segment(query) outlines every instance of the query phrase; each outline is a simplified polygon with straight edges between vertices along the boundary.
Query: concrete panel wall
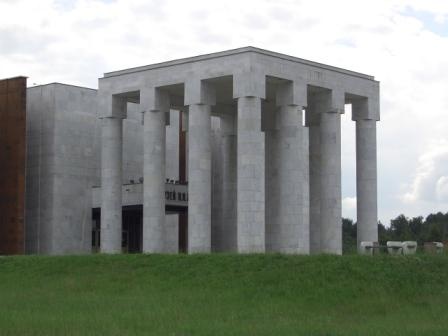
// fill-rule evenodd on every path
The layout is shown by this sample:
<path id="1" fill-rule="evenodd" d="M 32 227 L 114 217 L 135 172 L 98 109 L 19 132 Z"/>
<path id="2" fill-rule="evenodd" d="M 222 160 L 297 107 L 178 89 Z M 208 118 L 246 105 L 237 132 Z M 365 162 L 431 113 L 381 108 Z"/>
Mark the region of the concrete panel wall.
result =
<path id="1" fill-rule="evenodd" d="M 165 218 L 165 231 L 164 229 L 165 236 L 164 249 L 164 253 L 171 253 L 175 254 L 179 252 L 179 214 L 167 214 Z"/>
<path id="2" fill-rule="evenodd" d="M 22 77 L 0 80 L 0 254 L 20 254 L 24 252 L 24 218 L 25 184 L 26 114 L 26 78 Z"/>
<path id="3" fill-rule="evenodd" d="M 95 127 L 97 122 L 96 99 L 96 90 L 58 84 L 52 84 L 28 89 L 28 98 L 29 102 L 27 113 L 29 117 L 28 138 L 27 143 L 29 163 L 27 170 L 27 181 L 31 187 L 27 193 L 27 253 L 58 254 L 83 253 L 90 252 L 91 244 L 91 187 L 95 181 L 96 169 Z"/>
<path id="4" fill-rule="evenodd" d="M 93 172 L 92 161 L 97 154 L 93 149 L 95 125 L 98 119 L 96 105 L 96 90 L 56 84 L 55 89 L 54 160 L 55 165 L 53 191 L 53 248 L 51 253 L 56 254 L 83 253 L 90 252 L 91 246 L 91 193 L 90 189 L 93 183 Z"/>
<path id="5" fill-rule="evenodd" d="M 27 156 L 26 179 L 27 188 L 26 197 L 26 253 L 49 253 L 52 248 L 52 229 L 53 213 L 52 208 L 54 195 L 53 194 L 53 186 L 54 180 L 52 174 L 54 170 L 54 126 L 55 122 L 54 113 L 54 85 L 48 85 L 29 88 L 27 92 Z"/>

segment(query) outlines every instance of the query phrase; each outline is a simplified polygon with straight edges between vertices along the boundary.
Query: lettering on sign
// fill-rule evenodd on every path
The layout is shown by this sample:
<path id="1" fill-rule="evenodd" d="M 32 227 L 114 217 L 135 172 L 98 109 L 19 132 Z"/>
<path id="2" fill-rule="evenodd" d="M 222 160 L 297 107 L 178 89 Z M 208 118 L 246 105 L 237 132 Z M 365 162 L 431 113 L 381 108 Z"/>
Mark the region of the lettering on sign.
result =
<path id="1" fill-rule="evenodd" d="M 310 70 L 308 73 L 308 80 L 315 82 L 318 81 L 323 81 L 324 79 L 324 74 L 322 72 L 318 71 Z"/>
<path id="2" fill-rule="evenodd" d="M 165 191 L 165 196 L 166 200 L 171 201 L 176 201 L 187 202 L 188 200 L 188 193 L 184 192 L 177 192 L 174 190 L 170 191 Z"/>

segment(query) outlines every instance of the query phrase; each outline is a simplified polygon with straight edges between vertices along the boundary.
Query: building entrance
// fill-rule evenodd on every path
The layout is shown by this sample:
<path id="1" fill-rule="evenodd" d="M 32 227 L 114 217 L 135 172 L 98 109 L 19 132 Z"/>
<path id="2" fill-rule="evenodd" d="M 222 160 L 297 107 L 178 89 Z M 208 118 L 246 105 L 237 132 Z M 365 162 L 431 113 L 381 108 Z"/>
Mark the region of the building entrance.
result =
<path id="1" fill-rule="evenodd" d="M 122 214 L 122 253 L 141 253 L 143 244 L 143 209 L 142 205 L 134 205 L 132 206 L 124 206 Z M 170 213 L 178 213 L 178 249 L 179 253 L 186 253 L 188 244 L 188 214 L 186 208 L 178 207 L 172 207 L 168 206 L 167 209 Z M 92 211 L 92 252 L 100 252 L 101 232 L 101 212 L 99 208 L 94 208 Z"/>
<path id="2" fill-rule="evenodd" d="M 122 219 L 123 226 L 122 231 L 122 251 L 125 253 L 142 253 L 142 223 L 143 213 L 142 206 L 130 206 L 123 208 Z"/>

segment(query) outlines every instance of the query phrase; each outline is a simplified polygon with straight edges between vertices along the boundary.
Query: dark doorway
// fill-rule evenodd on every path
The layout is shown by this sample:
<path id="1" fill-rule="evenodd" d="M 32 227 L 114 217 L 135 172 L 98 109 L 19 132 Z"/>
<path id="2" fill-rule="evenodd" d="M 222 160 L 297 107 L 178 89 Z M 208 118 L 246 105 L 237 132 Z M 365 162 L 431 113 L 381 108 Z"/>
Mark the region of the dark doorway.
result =
<path id="1" fill-rule="evenodd" d="M 92 211 L 92 253 L 96 253 L 100 252 L 101 230 L 101 212 L 99 208 L 93 208 Z"/>
<path id="2" fill-rule="evenodd" d="M 184 211 L 183 212 L 179 212 L 178 219 L 178 225 L 179 225 L 178 229 L 179 235 L 178 239 L 179 249 L 179 253 L 187 253 L 188 251 L 188 212 Z"/>
<path id="3" fill-rule="evenodd" d="M 125 253 L 142 253 L 142 215 L 143 213 L 141 204 L 140 206 L 127 206 L 123 207 L 122 218 L 122 251 Z M 92 252 L 100 252 L 101 230 L 101 212 L 99 208 L 92 209 Z"/>
<path id="4" fill-rule="evenodd" d="M 127 207 L 123 207 L 122 221 L 123 225 L 122 230 L 122 248 L 123 252 L 132 253 L 141 253 L 142 251 L 142 211 L 142 206 L 131 206 Z"/>
<path id="5" fill-rule="evenodd" d="M 143 237 L 143 209 L 142 205 L 136 205 L 134 206 L 127 206 L 123 207 L 122 218 L 122 251 L 125 253 L 142 253 Z M 179 213 L 178 230 L 179 233 L 178 240 L 179 253 L 187 253 L 188 241 L 188 212 L 186 208 L 182 207 L 171 207 L 167 206 L 167 211 Z M 101 212 L 99 208 L 94 208 L 92 211 L 92 252 L 100 252 L 101 230 Z"/>

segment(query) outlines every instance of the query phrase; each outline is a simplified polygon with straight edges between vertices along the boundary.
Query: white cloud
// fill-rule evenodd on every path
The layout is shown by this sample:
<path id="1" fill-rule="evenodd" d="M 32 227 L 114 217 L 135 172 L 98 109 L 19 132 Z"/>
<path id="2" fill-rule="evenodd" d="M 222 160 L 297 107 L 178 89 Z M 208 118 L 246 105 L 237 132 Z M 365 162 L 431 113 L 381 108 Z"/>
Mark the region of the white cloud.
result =
<path id="1" fill-rule="evenodd" d="M 357 201 L 356 197 L 344 197 L 342 200 L 342 209 L 343 217 L 348 217 L 356 220 L 356 211 Z"/>
<path id="2" fill-rule="evenodd" d="M 448 176 L 440 176 L 436 183 L 436 191 L 437 199 L 441 201 L 448 202 Z"/>
<path id="3" fill-rule="evenodd" d="M 419 158 L 415 176 L 409 190 L 403 197 L 404 201 L 408 203 L 415 203 L 420 201 L 439 202 L 444 202 L 448 203 L 448 141 L 442 139 L 441 141 L 433 142 L 429 148 Z"/>

